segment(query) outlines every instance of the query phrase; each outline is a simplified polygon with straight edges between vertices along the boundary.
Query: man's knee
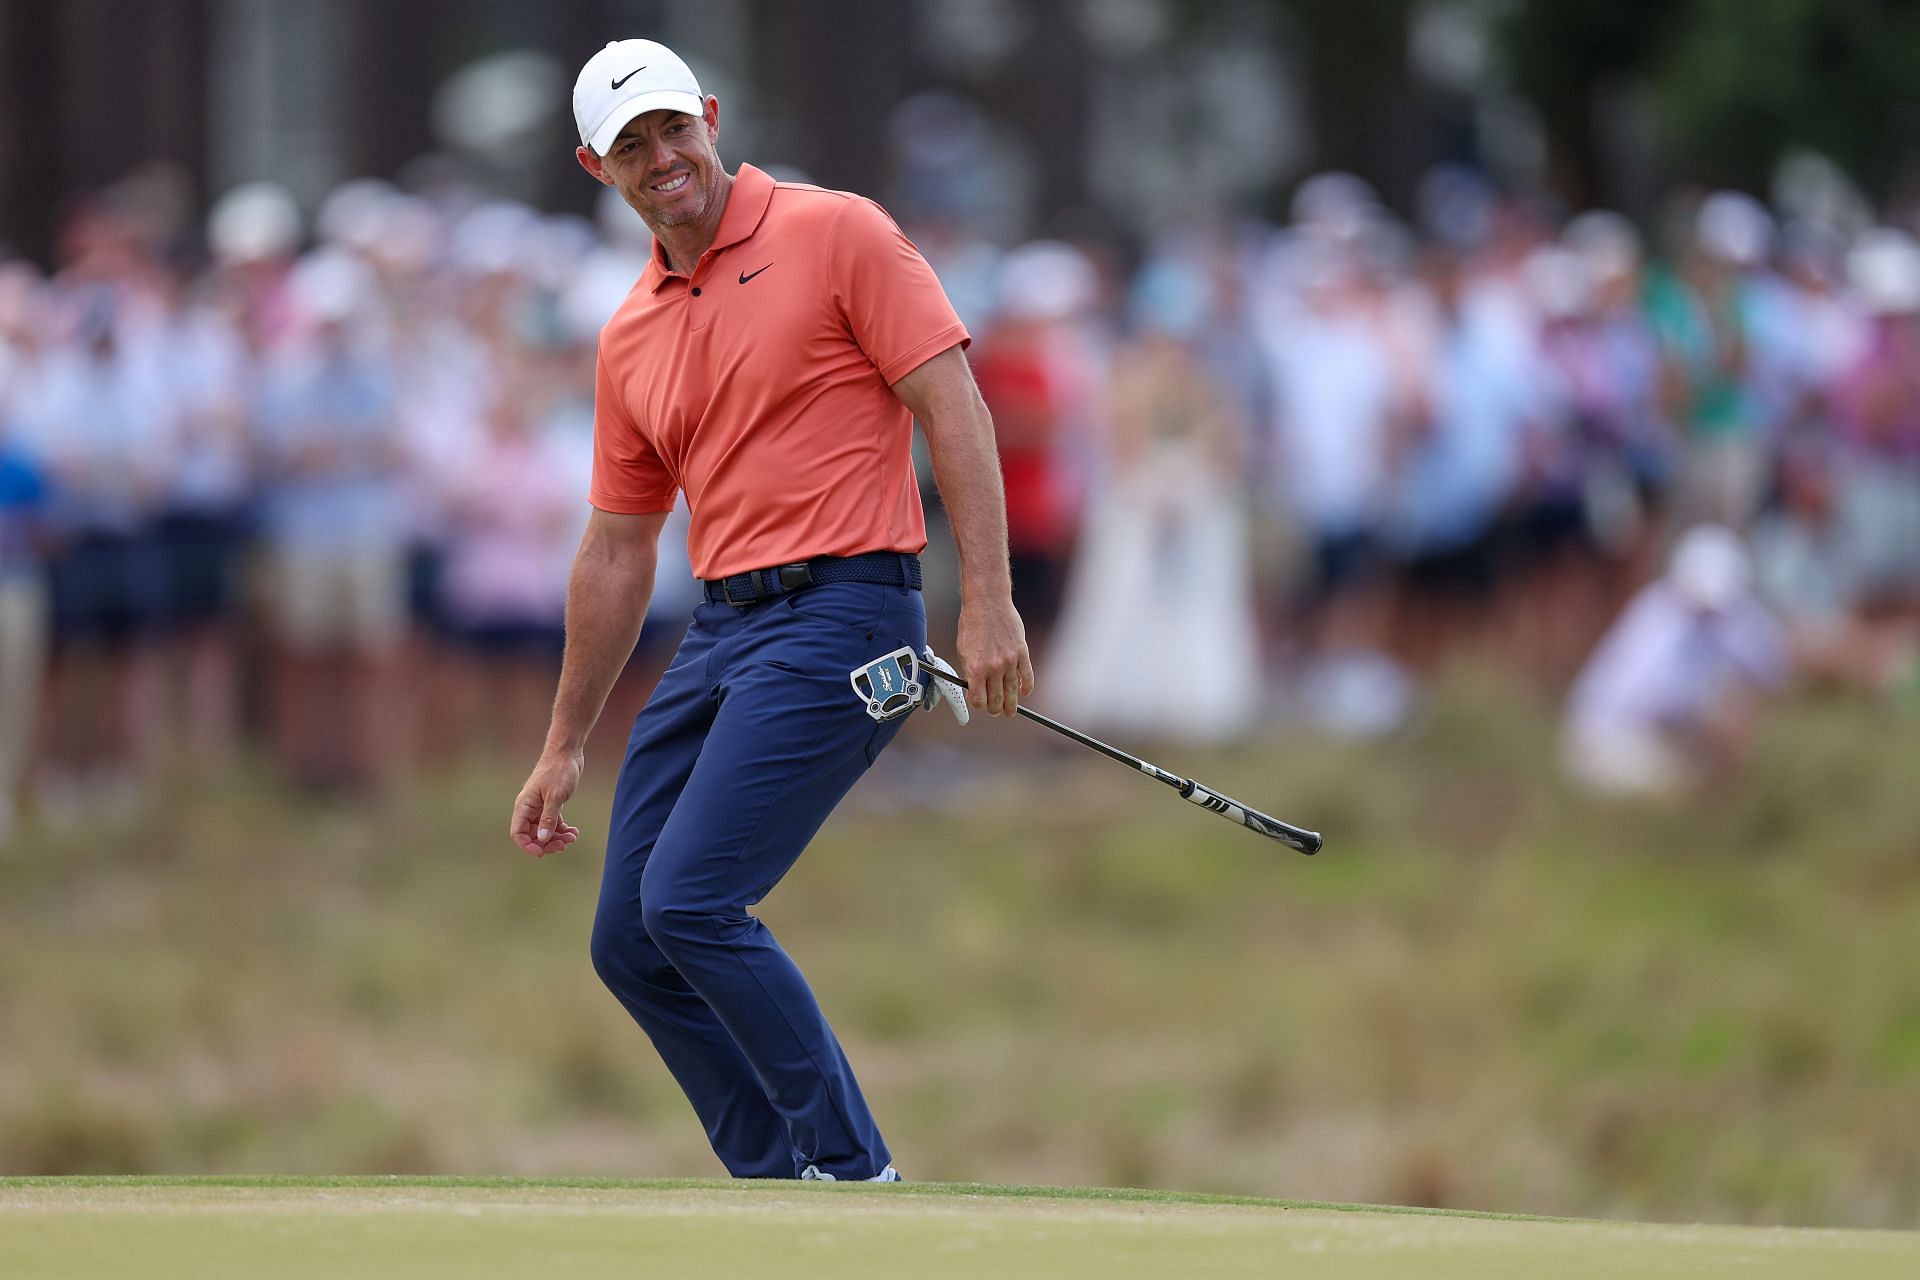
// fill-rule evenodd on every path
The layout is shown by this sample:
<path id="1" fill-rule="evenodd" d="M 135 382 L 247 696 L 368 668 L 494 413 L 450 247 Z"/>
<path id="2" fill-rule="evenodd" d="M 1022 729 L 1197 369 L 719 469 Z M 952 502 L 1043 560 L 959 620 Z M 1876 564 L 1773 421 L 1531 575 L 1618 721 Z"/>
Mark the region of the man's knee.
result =
<path id="1" fill-rule="evenodd" d="M 647 980 L 658 970 L 669 966 L 643 927 L 644 912 L 639 920 L 630 915 L 617 918 L 604 914 L 596 917 L 590 938 L 590 952 L 594 970 L 604 983 L 617 992 L 625 990 L 634 980 Z"/>
<path id="2" fill-rule="evenodd" d="M 641 920 L 648 938 L 671 960 L 679 955 L 692 960 L 688 950 L 716 944 L 733 944 L 752 931 L 756 923 L 743 907 L 730 903 L 718 903 L 697 895 L 674 891 L 671 885 L 652 886 L 643 899 Z"/>
<path id="3" fill-rule="evenodd" d="M 662 950 L 670 954 L 676 946 L 692 938 L 695 930 L 701 927 L 705 914 L 687 902 L 680 900 L 669 894 L 662 893 L 656 897 L 648 897 L 642 904 L 641 920 L 647 934 Z"/>

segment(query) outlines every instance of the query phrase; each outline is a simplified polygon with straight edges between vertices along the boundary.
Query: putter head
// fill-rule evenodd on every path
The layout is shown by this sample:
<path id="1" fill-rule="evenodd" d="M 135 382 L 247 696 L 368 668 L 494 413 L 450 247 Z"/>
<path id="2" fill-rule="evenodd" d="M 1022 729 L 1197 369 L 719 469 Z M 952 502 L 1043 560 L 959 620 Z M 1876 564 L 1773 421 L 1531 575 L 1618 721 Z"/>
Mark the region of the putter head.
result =
<path id="1" fill-rule="evenodd" d="M 849 672 L 850 683 L 871 717 L 879 723 L 906 714 L 922 703 L 928 692 L 921 680 L 918 659 L 910 647 L 904 646 Z"/>
<path id="2" fill-rule="evenodd" d="M 930 711 L 939 701 L 944 701 L 962 726 L 970 722 L 970 711 L 961 685 L 957 683 L 958 673 L 952 666 L 934 652 L 929 645 L 921 650 L 924 672 L 927 677 L 923 708 Z M 943 674 L 954 679 L 942 679 Z"/>

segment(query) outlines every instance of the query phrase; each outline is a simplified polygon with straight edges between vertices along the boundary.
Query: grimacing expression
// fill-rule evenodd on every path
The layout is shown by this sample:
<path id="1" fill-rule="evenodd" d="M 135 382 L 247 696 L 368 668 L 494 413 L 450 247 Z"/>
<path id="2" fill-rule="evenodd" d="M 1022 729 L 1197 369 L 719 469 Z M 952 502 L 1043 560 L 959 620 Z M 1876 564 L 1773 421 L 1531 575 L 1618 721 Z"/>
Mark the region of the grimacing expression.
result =
<path id="1" fill-rule="evenodd" d="M 718 196 L 724 174 L 717 151 L 717 101 L 708 96 L 702 117 L 664 110 L 648 112 L 627 124 L 602 159 L 603 168 L 623 197 L 654 228 L 698 224 L 708 214 Z"/>

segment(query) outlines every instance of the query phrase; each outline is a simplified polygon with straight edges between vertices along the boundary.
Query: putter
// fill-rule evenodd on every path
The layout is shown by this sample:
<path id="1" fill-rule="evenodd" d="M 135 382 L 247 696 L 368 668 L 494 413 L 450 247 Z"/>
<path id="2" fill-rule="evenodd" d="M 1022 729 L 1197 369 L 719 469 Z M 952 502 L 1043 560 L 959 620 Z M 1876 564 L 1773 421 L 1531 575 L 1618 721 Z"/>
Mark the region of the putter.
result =
<path id="1" fill-rule="evenodd" d="M 1286 823 L 1205 786 L 1194 779 L 1175 774 L 1022 705 L 1018 705 L 1015 712 L 1059 734 L 1133 768 L 1173 788 L 1183 798 L 1207 811 L 1311 856 L 1320 851 L 1323 842 L 1320 833 Z M 966 689 L 970 685 L 942 662 L 922 664 L 922 675 Z"/>

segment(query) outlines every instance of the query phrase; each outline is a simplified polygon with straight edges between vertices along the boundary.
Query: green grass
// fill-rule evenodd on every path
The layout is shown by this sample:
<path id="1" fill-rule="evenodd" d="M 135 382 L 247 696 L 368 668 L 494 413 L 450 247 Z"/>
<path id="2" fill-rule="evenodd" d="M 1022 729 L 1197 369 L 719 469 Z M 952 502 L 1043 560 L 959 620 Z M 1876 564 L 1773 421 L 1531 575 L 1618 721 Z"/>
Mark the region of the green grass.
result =
<path id="1" fill-rule="evenodd" d="M 942 1277 L 1338 1277 L 1620 1276 L 1905 1277 L 1920 1266 L 1920 1234 L 1617 1224 L 1130 1191 L 910 1184 L 895 1186 L 770 1184 L 691 1180 L 382 1178 L 280 1179 L 0 1179 L 0 1273 L 23 1280 L 114 1278 L 379 1275 L 474 1278 L 564 1274 L 577 1280 L 644 1275 L 831 1277 L 883 1275 Z"/>
<path id="2" fill-rule="evenodd" d="M 0 1176 L 0 1192 L 47 1193 L 50 1204 L 62 1199 L 87 1199 L 75 1193 L 106 1190 L 134 1192 L 207 1189 L 266 1190 L 404 1190 L 426 1188 L 484 1191 L 517 1190 L 707 1191 L 748 1195 L 794 1189 L 785 1184 L 733 1179 L 693 1178 L 642 1179 L 586 1176 L 534 1178 L 507 1175 L 433 1176 L 392 1174 L 352 1176 L 122 1175 Z M 1253 1207 L 1469 1218 L 1503 1221 L 1576 1222 L 1581 1219 L 1454 1209 L 1285 1200 L 1261 1197 L 1131 1188 L 900 1182 L 883 1186 L 848 1183 L 830 1189 L 850 1194 L 1076 1200 L 1116 1203 Z"/>
<path id="3" fill-rule="evenodd" d="M 1920 1216 L 1920 737 L 1913 722 L 1846 701 L 1795 705 L 1771 723 L 1746 786 L 1713 805 L 1602 805 L 1569 793 L 1553 776 L 1551 716 L 1498 681 L 1465 671 L 1448 681 L 1405 738 L 1371 748 L 1291 739 L 1220 753 L 1138 743 L 1146 755 L 1328 835 L 1326 853 L 1307 860 L 1173 801 L 1162 789 L 1024 724 L 980 723 L 960 734 L 919 719 L 901 745 L 950 748 L 889 802 L 885 773 L 867 780 L 763 912 L 807 972 L 847 1043 L 904 1172 L 927 1181 L 1081 1184 L 1622 1218 L 1912 1228 Z M 0 859 L 0 1173 L 685 1175 L 718 1170 L 676 1087 L 587 965 L 612 751 L 598 750 L 574 817 L 588 834 L 563 858 L 526 860 L 500 834 L 525 761 L 484 762 L 421 780 L 381 807 L 298 802 L 259 773 L 185 780 L 151 813 L 122 825 L 39 831 Z"/>

